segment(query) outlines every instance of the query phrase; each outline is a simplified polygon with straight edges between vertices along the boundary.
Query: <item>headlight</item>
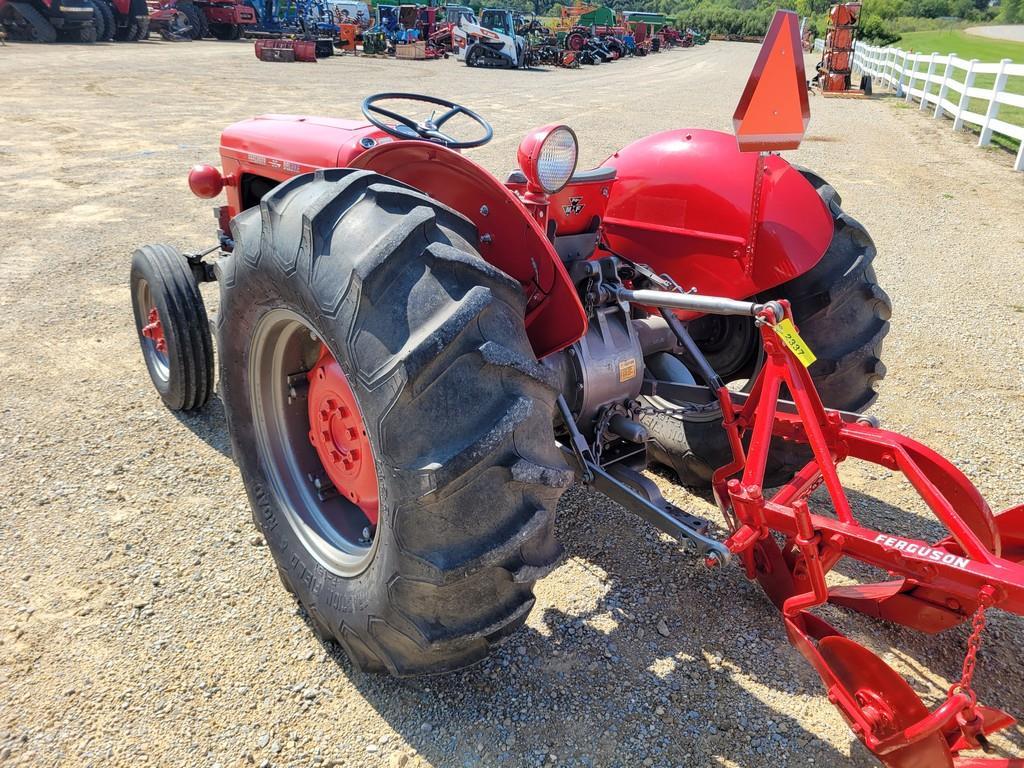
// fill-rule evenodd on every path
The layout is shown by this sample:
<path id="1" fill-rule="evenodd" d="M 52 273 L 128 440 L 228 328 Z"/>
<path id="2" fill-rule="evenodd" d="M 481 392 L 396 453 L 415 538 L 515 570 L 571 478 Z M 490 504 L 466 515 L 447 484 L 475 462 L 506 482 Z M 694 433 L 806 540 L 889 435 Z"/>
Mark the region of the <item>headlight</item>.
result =
<path id="1" fill-rule="evenodd" d="M 537 129 L 525 137 L 518 148 L 518 161 L 531 189 L 551 194 L 558 192 L 569 182 L 575 170 L 578 157 L 578 143 L 574 132 L 566 125 L 551 125 Z"/>

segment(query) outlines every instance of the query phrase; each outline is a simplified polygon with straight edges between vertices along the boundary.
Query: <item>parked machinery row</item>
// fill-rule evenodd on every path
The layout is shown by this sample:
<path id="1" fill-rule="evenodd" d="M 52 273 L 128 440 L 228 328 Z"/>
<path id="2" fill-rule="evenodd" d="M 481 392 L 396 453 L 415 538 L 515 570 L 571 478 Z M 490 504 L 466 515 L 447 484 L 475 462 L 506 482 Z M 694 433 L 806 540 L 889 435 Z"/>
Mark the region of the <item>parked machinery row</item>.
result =
<path id="1" fill-rule="evenodd" d="M 577 67 L 583 64 L 595 65 L 634 55 L 642 56 L 676 46 L 688 47 L 706 42 L 707 38 L 692 30 L 682 33 L 667 24 L 662 14 L 616 13 L 607 7 L 596 7 L 586 13 L 564 16 L 551 27 L 536 18 L 527 18 L 508 9 L 485 9 L 478 19 L 472 14 L 464 15 L 452 32 L 452 43 L 458 57 L 470 66 L 487 67 L 527 67 L 541 65 Z"/>
<path id="2" fill-rule="evenodd" d="M 260 20 L 255 4 L 245 0 L 117 0 L 0 0 L 0 24 L 11 39 L 35 42 L 59 42 L 136 41 L 147 39 L 152 31 L 171 39 L 197 39 L 208 37 L 229 40 L 241 38 L 244 30 L 258 27 Z M 266 0 L 267 5 L 276 4 L 279 0 Z"/>
<path id="3" fill-rule="evenodd" d="M 56 3 L 45 0 L 0 0 L 0 25 L 10 39 L 37 42 L 57 42 L 134 41 L 147 37 L 149 30 L 149 11 L 145 0 L 62 0 Z"/>
<path id="4" fill-rule="evenodd" d="M 616 13 L 606 7 L 574 6 L 552 25 L 507 9 L 489 8 L 477 15 L 468 5 L 379 5 L 373 8 L 362 0 L 62 0 L 0 0 L 0 23 L 12 39 L 46 42 L 142 41 L 153 31 L 170 40 L 277 38 L 314 44 L 317 59 L 334 51 L 415 58 L 438 58 L 452 53 L 473 67 L 577 66 L 610 62 L 629 55 L 643 56 L 673 46 L 690 46 L 707 40 L 691 30 L 682 33 L 668 25 L 663 14 L 633 12 Z M 270 60 L 293 60 L 280 53 L 290 45 L 263 45 L 256 56 Z"/>

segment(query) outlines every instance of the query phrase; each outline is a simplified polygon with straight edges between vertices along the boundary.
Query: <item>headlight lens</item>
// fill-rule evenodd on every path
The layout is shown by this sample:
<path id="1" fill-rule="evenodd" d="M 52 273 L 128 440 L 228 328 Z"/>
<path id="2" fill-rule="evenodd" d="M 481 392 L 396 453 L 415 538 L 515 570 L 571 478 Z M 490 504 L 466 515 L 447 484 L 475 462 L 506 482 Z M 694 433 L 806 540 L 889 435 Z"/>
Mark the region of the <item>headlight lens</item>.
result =
<path id="1" fill-rule="evenodd" d="M 578 156 L 578 147 L 575 135 L 568 127 L 562 126 L 551 132 L 543 143 L 536 162 L 537 180 L 544 191 L 550 194 L 559 191 L 567 184 L 575 170 Z"/>

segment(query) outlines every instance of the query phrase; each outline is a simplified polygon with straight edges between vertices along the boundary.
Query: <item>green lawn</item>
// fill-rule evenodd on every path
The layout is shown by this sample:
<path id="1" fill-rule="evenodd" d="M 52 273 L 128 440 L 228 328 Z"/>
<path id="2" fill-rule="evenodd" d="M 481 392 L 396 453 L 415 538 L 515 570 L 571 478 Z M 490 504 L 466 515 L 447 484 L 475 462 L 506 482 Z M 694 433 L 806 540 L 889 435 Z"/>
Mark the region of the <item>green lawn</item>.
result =
<path id="1" fill-rule="evenodd" d="M 995 40 L 965 33 L 961 30 L 934 30 L 904 33 L 901 39 L 893 45 L 904 50 L 928 54 L 935 52 L 942 54 L 954 53 L 964 60 L 977 59 L 982 62 L 997 62 L 1006 57 L 1017 63 L 1024 63 L 1024 43 Z M 1024 109 L 1001 105 L 998 119 L 1024 126 Z M 1024 95 L 1024 77 L 1010 77 L 1007 83 L 1007 90 Z M 974 86 L 981 88 L 991 88 L 994 82 L 994 75 L 977 75 Z M 984 114 L 987 108 L 987 101 L 972 99 L 968 107 L 969 111 Z M 1018 142 L 995 134 L 993 142 L 1008 148 L 1016 149 Z M 964 72 L 957 71 L 958 79 L 963 78 Z M 957 94 L 952 92 L 950 99 L 954 101 Z M 934 87 L 929 90 L 933 93 L 938 89 Z"/>
<path id="2" fill-rule="evenodd" d="M 937 52 L 943 54 L 954 52 L 961 58 L 968 60 L 975 58 L 981 61 L 996 62 L 1008 57 L 1017 63 L 1024 63 L 1024 43 L 994 40 L 978 36 L 967 34 L 961 30 L 936 30 L 931 31 L 903 33 L 902 37 L 895 45 L 905 50 L 926 53 Z"/>

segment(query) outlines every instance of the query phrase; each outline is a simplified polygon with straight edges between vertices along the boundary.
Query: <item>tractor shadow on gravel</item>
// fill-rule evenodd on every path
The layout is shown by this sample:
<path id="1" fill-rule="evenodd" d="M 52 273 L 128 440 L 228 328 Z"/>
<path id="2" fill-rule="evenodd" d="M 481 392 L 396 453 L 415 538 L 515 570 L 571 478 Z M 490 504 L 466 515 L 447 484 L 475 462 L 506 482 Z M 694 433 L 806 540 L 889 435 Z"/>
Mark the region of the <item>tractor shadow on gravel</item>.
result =
<path id="1" fill-rule="evenodd" d="M 786 639 L 781 620 L 756 585 L 747 581 L 737 567 L 709 573 L 675 544 L 597 493 L 579 485 L 566 493 L 559 507 L 558 532 L 567 554 L 562 567 L 537 587 L 539 608 L 531 621 L 479 666 L 447 676 L 401 681 L 356 671 L 334 642 L 323 643 L 340 670 L 416 754 L 408 766 L 710 766 L 877 766 L 823 697 L 820 679 Z M 907 675 L 929 682 L 919 690 L 931 704 L 941 696 L 942 681 L 958 677 L 966 633 L 964 626 L 933 637 L 836 610 L 833 617 L 851 637 L 882 652 Z M 1022 692 L 993 686 L 991 681 L 1014 679 L 1014 649 L 994 647 L 1022 634 L 1018 619 L 1001 613 L 992 623 L 1001 630 L 992 651 L 979 665 L 984 702 L 1014 711 L 1022 708 Z M 887 518 L 906 513 L 875 498 L 851 492 L 851 503 Z M 1019 728 L 1006 735 L 1017 747 L 1023 742 Z M 850 746 L 851 757 L 821 737 Z"/>
<path id="2" fill-rule="evenodd" d="M 222 455 L 230 459 L 233 455 L 224 408 L 219 393 L 215 391 L 206 405 L 201 410 L 188 412 L 182 411 L 169 411 L 179 422 L 205 443 Z"/>
<path id="3" fill-rule="evenodd" d="M 811 765 L 876 766 L 857 744 L 851 758 L 819 738 L 823 728 L 842 744 L 854 739 L 836 715 L 824 725 L 816 710 L 821 681 L 787 641 L 780 620 L 755 584 L 748 583 L 737 568 L 711 574 L 675 544 L 597 493 L 578 485 L 565 494 L 559 507 L 558 532 L 567 554 L 562 567 L 536 587 L 540 605 L 532 620 L 480 665 L 448 676 L 400 681 L 355 671 L 339 647 L 330 641 L 323 644 L 352 684 L 423 760 L 409 765 L 456 766 L 643 766 L 804 766 Z"/>

